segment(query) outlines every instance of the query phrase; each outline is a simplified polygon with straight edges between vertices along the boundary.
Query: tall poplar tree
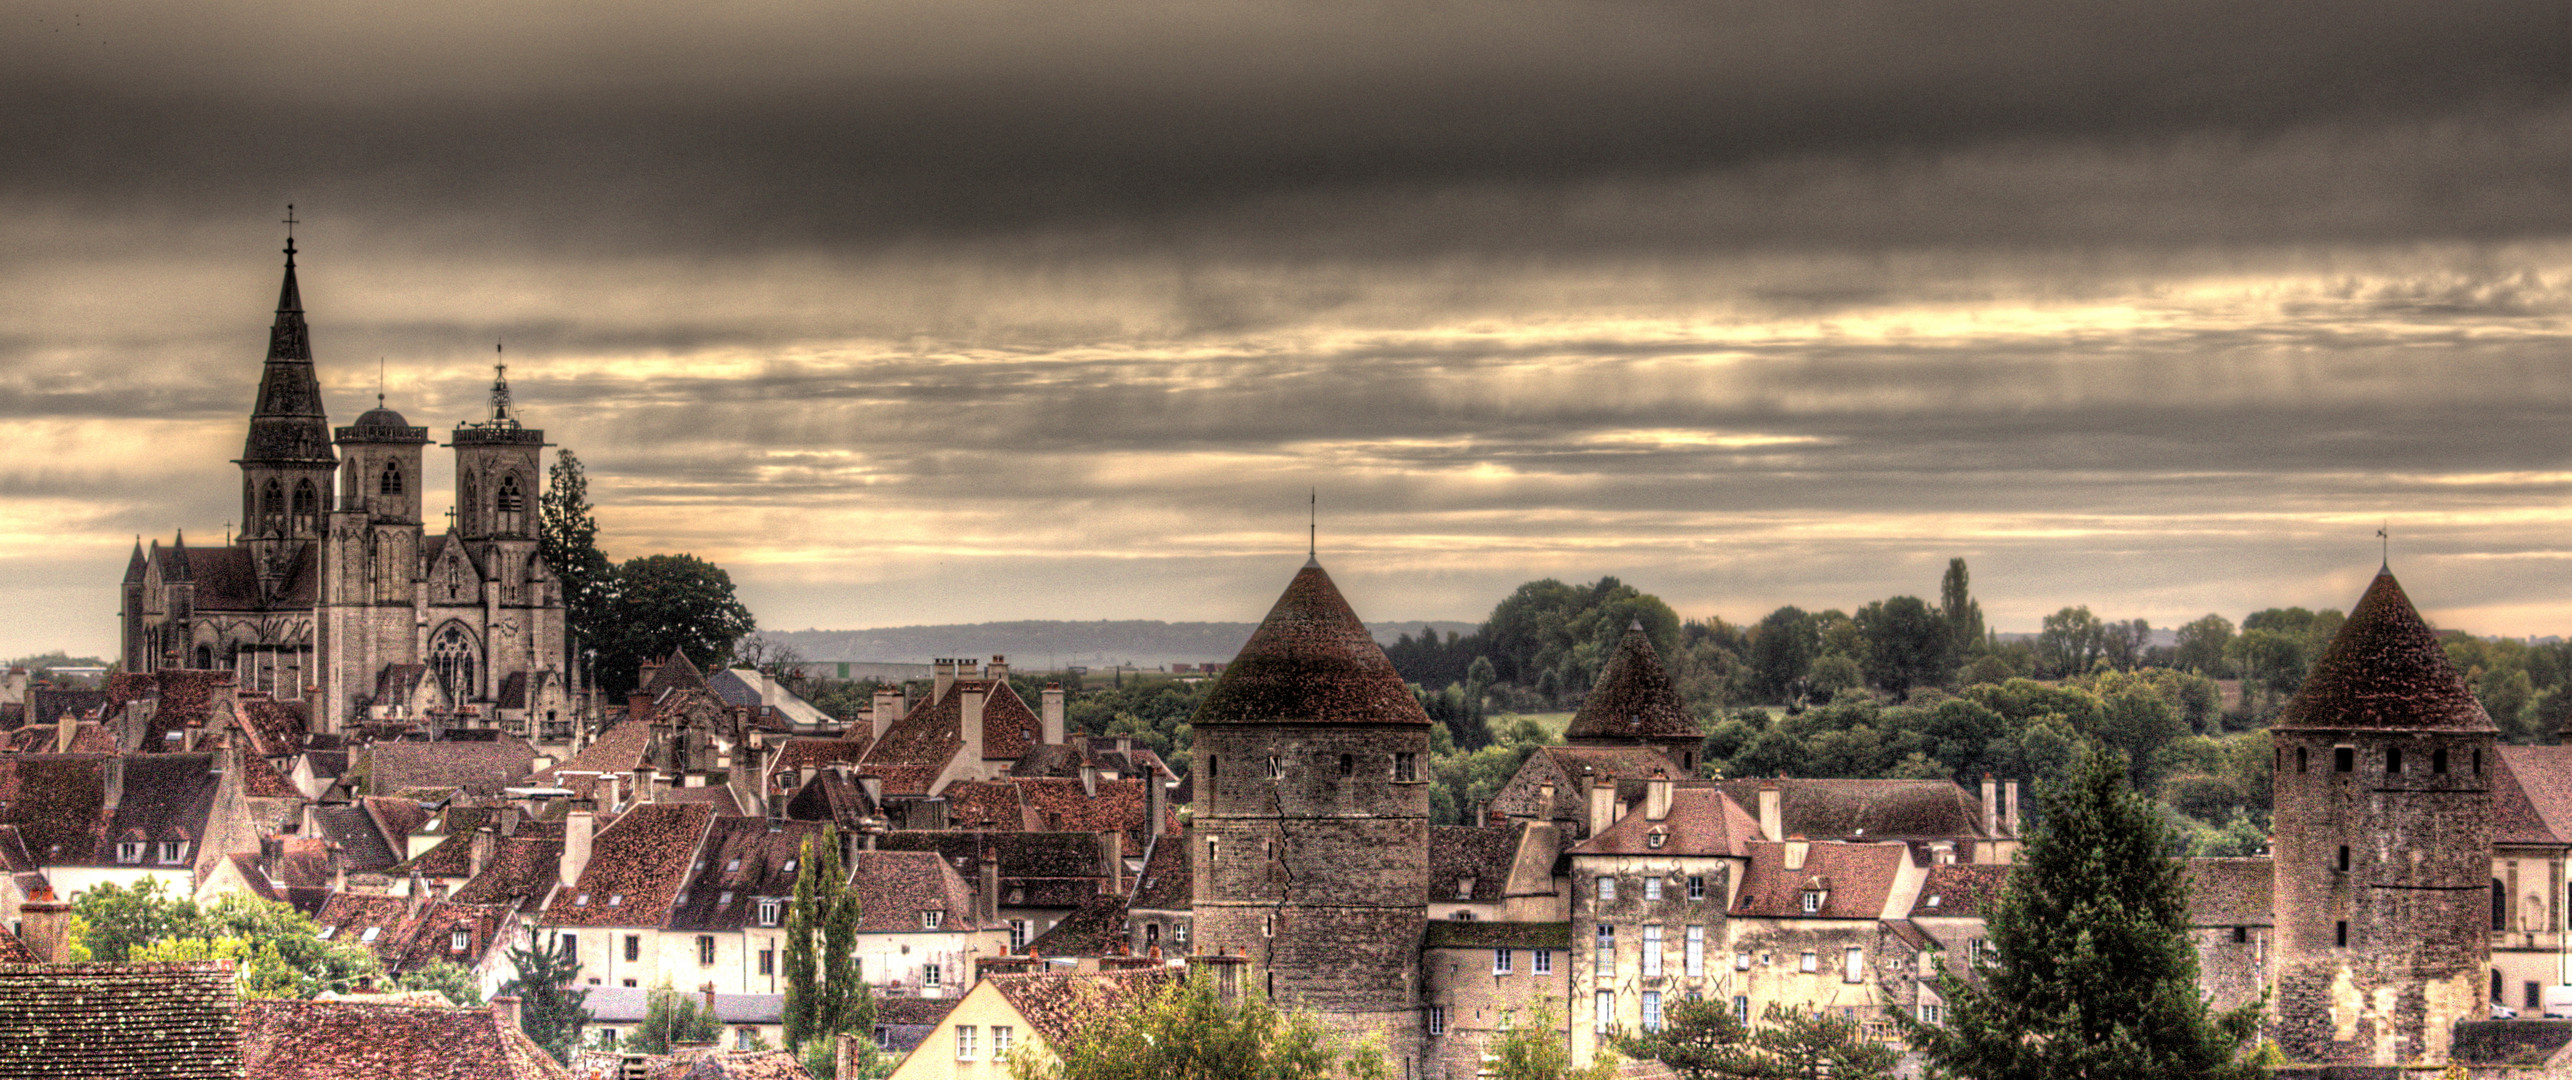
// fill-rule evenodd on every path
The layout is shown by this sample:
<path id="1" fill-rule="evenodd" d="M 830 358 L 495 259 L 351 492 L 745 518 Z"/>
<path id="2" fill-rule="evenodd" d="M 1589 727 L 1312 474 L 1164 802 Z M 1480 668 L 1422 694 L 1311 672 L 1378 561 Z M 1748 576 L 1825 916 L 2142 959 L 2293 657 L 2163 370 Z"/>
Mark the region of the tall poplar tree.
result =
<path id="1" fill-rule="evenodd" d="M 569 448 L 558 449 L 549 471 L 547 487 L 540 497 L 539 553 L 562 585 L 570 640 L 566 645 L 573 655 L 564 657 L 565 670 L 574 670 L 581 648 L 594 648 L 601 639 L 600 622 L 605 588 L 614 569 L 595 544 L 598 526 L 587 496 L 587 484 L 583 464 Z"/>
<path id="2" fill-rule="evenodd" d="M 2251 1080 L 2267 1073 L 2242 1057 L 2262 1010 L 2260 1002 L 2215 1015 L 2197 989 L 2198 960 L 2190 941 L 2184 865 L 2169 856 L 2170 841 L 2156 808 L 2128 785 L 2125 766 L 2113 753 L 2093 747 L 2061 781 L 2040 782 L 2041 815 L 1987 922 L 1988 949 L 1976 965 L 1979 987 L 1942 967 L 1937 988 L 1949 1007 L 1943 1027 L 1894 1011 L 1936 1075 L 1987 1080 Z"/>
<path id="3" fill-rule="evenodd" d="M 1970 576 L 1965 559 L 1952 558 L 1942 581 L 1941 598 L 1941 612 L 1950 634 L 1953 658 L 1961 662 L 1979 652 L 1984 645 L 1985 625 L 1979 603 L 1972 598 L 1970 591 Z"/>
<path id="4" fill-rule="evenodd" d="M 802 1054 L 807 1044 L 829 1045 L 839 1033 L 870 1033 L 875 1007 L 854 953 L 862 907 L 840 853 L 840 838 L 835 826 L 825 826 L 819 837 L 808 837 L 801 846 L 794 898 L 787 920 L 785 951 L 784 1038 L 788 1048 Z"/>
<path id="5" fill-rule="evenodd" d="M 502 985 L 501 994 L 519 997 L 522 1031 L 561 1062 L 569 1062 L 580 1043 L 581 1031 L 591 1018 L 584 1002 L 589 991 L 579 986 L 580 965 L 569 940 L 550 933 L 542 940 L 511 947 L 507 954 L 518 975 Z"/>

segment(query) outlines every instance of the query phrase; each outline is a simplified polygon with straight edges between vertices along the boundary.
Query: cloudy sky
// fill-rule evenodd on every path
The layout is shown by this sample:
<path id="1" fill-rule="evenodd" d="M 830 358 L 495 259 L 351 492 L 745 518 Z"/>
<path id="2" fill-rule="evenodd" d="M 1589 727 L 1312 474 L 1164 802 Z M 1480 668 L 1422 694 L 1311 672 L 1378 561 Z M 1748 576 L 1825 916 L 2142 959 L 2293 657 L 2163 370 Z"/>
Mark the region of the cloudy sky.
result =
<path id="1" fill-rule="evenodd" d="M 611 555 L 688 550 L 728 566 L 764 625 L 785 630 L 1024 618 L 1256 619 L 1303 555 L 1307 489 L 1320 488 L 1322 556 L 1369 618 L 1477 618 L 1521 580 L 1620 575 L 1697 617 L 1933 593 L 1946 558 L 1964 556 L 1996 626 L 2020 630 L 2067 603 L 2166 625 L 2205 613 L 2353 602 L 2390 521 L 2394 567 L 2437 621 L 2487 633 L 2572 634 L 2572 10 L 2557 0 L 2274 4 L 1741 0 L 894 0 L 760 3 L 15 0 L 0 17 L 0 652 L 113 650 L 114 583 L 135 536 L 218 538 L 238 509 L 233 470 L 275 295 L 284 204 L 297 204 L 303 291 L 335 421 L 370 406 L 380 360 L 391 405 L 438 429 L 478 413 L 493 341 L 506 340 L 523 413 L 588 461 Z"/>

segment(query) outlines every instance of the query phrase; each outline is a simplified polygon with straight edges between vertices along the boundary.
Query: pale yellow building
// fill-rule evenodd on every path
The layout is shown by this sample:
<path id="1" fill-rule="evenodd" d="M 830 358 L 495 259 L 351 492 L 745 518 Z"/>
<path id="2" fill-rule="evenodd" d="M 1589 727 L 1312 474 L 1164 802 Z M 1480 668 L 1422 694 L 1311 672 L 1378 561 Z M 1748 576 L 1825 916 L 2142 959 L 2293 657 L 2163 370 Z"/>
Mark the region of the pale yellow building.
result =
<path id="1" fill-rule="evenodd" d="M 1075 1037 L 1085 1025 L 1183 977 L 1178 968 L 1126 972 L 1074 974 L 997 974 L 981 979 L 893 1071 L 890 1080 L 1007 1080 L 1013 1055 L 1051 1056 L 1053 1048 Z"/>

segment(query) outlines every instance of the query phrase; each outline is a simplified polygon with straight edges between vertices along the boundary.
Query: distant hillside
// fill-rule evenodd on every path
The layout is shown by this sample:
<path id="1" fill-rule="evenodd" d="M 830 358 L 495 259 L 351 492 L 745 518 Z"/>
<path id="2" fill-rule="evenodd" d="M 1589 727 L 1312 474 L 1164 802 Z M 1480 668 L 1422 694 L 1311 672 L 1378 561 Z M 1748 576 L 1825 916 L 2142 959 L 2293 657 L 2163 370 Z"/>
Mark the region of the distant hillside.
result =
<path id="1" fill-rule="evenodd" d="M 843 630 L 762 631 L 762 636 L 789 646 L 809 660 L 921 663 L 937 658 L 1007 656 L 1014 667 L 1024 670 L 1070 666 L 1100 667 L 1120 663 L 1146 668 L 1231 660 L 1257 626 L 1247 622 L 1165 622 L 1156 620 L 1028 621 Z M 1379 643 L 1391 644 L 1400 633 L 1418 634 L 1425 625 L 1441 633 L 1471 633 L 1479 624 L 1451 621 L 1375 622 L 1368 627 Z"/>

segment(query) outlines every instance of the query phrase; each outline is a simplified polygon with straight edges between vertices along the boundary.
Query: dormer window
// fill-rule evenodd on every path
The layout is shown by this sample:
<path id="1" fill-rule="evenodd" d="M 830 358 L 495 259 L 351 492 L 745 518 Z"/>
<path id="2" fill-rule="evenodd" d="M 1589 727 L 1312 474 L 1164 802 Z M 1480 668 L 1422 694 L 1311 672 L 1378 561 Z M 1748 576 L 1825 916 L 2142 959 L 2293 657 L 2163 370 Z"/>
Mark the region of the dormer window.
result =
<path id="1" fill-rule="evenodd" d="M 934 931 L 940 929 L 943 921 L 943 911 L 930 910 L 921 912 L 921 923 L 924 930 Z"/>
<path id="2" fill-rule="evenodd" d="M 363 931 L 360 938 L 361 943 L 371 944 L 380 936 L 381 928 L 370 926 Z"/>
<path id="3" fill-rule="evenodd" d="M 780 919 L 782 900 L 774 898 L 763 898 L 758 901 L 758 918 L 762 926 L 776 926 Z"/>
<path id="4" fill-rule="evenodd" d="M 1827 890 L 1816 888 L 1807 888 L 1802 893 L 1801 909 L 1804 914 L 1817 914 L 1822 908 L 1827 895 Z"/>
<path id="5" fill-rule="evenodd" d="M 163 864 L 177 864 L 185 862 L 188 842 L 174 841 L 162 841 L 159 846 L 159 861 Z"/>
<path id="6" fill-rule="evenodd" d="M 326 941 L 331 940 L 335 935 L 338 927 L 334 925 L 321 927 L 316 935 L 316 939 Z"/>
<path id="7" fill-rule="evenodd" d="M 1668 836 L 1666 832 L 1657 828 L 1647 833 L 1647 848 L 1657 850 L 1662 848 L 1667 844 Z"/>
<path id="8" fill-rule="evenodd" d="M 145 845 L 142 841 L 124 841 L 117 844 L 117 862 L 127 864 L 137 864 L 143 861 Z"/>
<path id="9" fill-rule="evenodd" d="M 455 929 L 451 935 L 451 950 L 460 953 L 469 951 L 471 937 L 469 929 Z"/>

